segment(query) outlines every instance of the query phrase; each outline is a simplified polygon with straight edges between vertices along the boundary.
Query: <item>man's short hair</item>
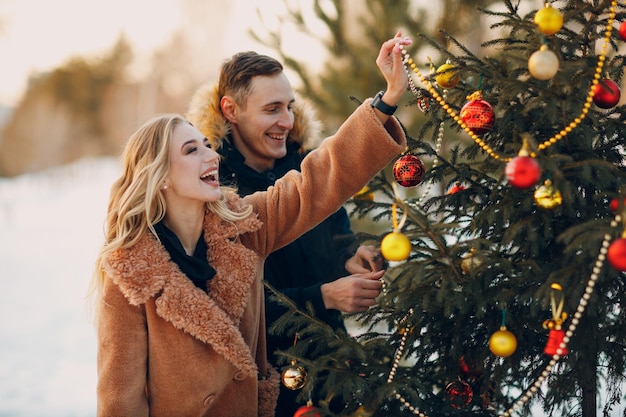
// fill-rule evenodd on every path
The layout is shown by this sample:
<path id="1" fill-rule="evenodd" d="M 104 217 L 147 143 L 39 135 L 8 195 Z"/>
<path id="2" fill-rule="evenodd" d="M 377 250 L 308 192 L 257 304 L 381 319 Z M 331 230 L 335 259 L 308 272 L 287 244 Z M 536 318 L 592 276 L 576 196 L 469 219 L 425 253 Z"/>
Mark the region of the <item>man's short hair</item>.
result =
<path id="1" fill-rule="evenodd" d="M 239 106 L 244 106 L 247 98 L 251 91 L 251 81 L 254 76 L 272 76 L 280 73 L 284 70 L 282 64 L 274 58 L 251 51 L 239 52 L 223 63 L 220 74 L 218 88 L 218 93 L 220 98 L 228 95 L 232 97 Z"/>

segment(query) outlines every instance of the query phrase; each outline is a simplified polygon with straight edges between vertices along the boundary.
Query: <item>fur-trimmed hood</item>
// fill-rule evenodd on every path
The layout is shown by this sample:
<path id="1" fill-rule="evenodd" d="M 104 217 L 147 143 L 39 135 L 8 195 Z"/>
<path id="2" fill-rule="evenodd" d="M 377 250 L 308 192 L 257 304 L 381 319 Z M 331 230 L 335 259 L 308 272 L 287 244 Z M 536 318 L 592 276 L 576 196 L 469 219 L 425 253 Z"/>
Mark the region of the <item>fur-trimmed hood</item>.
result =
<path id="1" fill-rule="evenodd" d="M 192 97 L 186 117 L 198 130 L 208 138 L 213 148 L 218 149 L 230 130 L 230 124 L 224 117 L 220 108 L 220 100 L 217 83 L 206 83 L 198 88 Z M 311 104 L 306 100 L 297 96 L 293 107 L 294 119 L 294 126 L 288 137 L 288 142 L 300 143 L 302 152 L 317 147 L 323 138 L 321 136 L 321 124 Z"/>

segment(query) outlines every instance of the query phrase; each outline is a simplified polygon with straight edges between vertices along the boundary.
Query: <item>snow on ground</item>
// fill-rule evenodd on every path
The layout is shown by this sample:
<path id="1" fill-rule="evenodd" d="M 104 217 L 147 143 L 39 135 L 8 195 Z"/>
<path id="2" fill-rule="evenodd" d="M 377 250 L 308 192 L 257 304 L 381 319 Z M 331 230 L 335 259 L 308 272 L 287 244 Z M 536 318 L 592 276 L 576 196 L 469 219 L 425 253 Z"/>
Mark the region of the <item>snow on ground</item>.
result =
<path id="1" fill-rule="evenodd" d="M 95 257 L 102 241 L 104 220 L 110 185 L 119 174 L 117 160 L 113 159 L 86 160 L 64 167 L 9 179 L 0 179 L 0 417 L 87 417 L 95 415 L 96 354 L 95 333 L 85 298 Z"/>

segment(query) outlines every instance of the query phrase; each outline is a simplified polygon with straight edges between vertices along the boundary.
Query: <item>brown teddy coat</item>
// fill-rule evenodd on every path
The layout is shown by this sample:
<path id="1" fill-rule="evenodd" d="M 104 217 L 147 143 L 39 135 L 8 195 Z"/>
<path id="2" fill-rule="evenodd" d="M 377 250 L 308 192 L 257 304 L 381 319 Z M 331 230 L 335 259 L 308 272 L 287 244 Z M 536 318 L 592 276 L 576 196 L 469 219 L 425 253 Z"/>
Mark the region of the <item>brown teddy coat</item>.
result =
<path id="1" fill-rule="evenodd" d="M 226 222 L 207 210 L 204 225 L 204 235 L 208 248 L 208 260 L 217 272 L 209 284 L 208 294 L 195 286 L 170 259 L 167 252 L 151 234 L 145 234 L 133 248 L 117 251 L 106 260 L 106 276 L 98 329 L 98 417 L 130 416 L 137 417 L 273 417 L 280 375 L 267 363 L 262 275 L 264 258 L 271 252 L 291 242 L 334 212 L 405 148 L 406 138 L 398 121 L 391 117 L 384 127 L 377 118 L 368 99 L 348 119 L 333 136 L 327 139 L 303 161 L 302 172 L 292 171 L 267 190 L 241 198 L 231 193 L 228 200 L 235 210 L 249 204 L 254 207 L 254 214 L 241 222 Z"/>

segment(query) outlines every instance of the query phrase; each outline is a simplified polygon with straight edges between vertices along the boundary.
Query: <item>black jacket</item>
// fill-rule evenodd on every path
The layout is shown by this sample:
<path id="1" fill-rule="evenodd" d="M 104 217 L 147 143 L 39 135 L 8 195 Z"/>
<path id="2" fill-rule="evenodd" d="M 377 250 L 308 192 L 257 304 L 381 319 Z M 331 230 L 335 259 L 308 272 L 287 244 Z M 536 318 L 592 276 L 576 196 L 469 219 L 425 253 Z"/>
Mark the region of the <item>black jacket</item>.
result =
<path id="1" fill-rule="evenodd" d="M 265 265 L 265 280 L 292 300 L 301 308 L 305 309 L 307 302 L 311 303 L 315 310 L 316 316 L 336 329 L 345 329 L 339 310 L 325 310 L 320 288 L 323 283 L 332 281 L 348 274 L 344 266 L 345 262 L 351 254 L 349 249 L 354 241 L 354 236 L 350 228 L 349 218 L 345 209 L 341 208 L 316 227 L 289 245 L 271 254 L 267 259 Z M 276 161 L 273 169 L 260 173 L 244 164 L 244 156 L 231 145 L 231 140 L 227 139 L 217 151 L 224 157 L 220 163 L 220 183 L 237 187 L 239 194 L 243 196 L 259 190 L 265 190 L 291 169 L 298 169 L 305 154 L 298 152 L 300 145 L 296 143 L 288 143 L 287 156 Z M 277 349 L 285 350 L 293 344 L 293 337 L 278 337 L 268 333 L 268 352 L 272 353 Z M 266 304 L 268 326 L 285 312 L 285 308 L 276 302 L 272 302 L 269 289 Z"/>

